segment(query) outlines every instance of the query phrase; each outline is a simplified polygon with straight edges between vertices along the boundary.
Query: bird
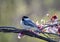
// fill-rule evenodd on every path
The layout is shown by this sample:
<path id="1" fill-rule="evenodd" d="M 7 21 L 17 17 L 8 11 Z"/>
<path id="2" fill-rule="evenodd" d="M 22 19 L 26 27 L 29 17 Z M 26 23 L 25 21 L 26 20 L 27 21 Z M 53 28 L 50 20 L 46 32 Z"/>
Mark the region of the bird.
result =
<path id="1" fill-rule="evenodd" d="M 39 31 L 38 26 L 27 16 L 23 16 L 20 22 L 21 25 L 25 30 L 29 30 L 30 32 L 34 30 L 32 30 L 32 28 L 36 29 L 34 31 L 35 32 Z M 25 36 L 24 35 L 20 33 L 19 32 L 18 37 L 20 40 L 21 38 L 21 37 Z M 24 36 L 22 36 L 22 35 L 23 35 Z"/>
<path id="2" fill-rule="evenodd" d="M 36 28 L 34 29 L 39 31 L 38 26 L 27 16 L 23 16 L 21 21 L 20 22 L 20 23 L 23 27 L 25 29 L 29 29 L 27 30 L 34 28 Z"/>

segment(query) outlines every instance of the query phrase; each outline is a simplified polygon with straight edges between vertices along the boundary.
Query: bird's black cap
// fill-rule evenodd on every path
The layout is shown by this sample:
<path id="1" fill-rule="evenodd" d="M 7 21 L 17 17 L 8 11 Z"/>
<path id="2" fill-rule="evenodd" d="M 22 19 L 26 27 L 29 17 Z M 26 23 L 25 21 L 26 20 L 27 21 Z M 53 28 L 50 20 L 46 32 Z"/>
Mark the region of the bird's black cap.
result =
<path id="1" fill-rule="evenodd" d="M 22 19 L 23 21 L 25 18 L 29 18 L 27 16 L 23 16 Z"/>
<path id="2" fill-rule="evenodd" d="M 23 16 L 22 18 L 29 18 L 27 16 Z"/>

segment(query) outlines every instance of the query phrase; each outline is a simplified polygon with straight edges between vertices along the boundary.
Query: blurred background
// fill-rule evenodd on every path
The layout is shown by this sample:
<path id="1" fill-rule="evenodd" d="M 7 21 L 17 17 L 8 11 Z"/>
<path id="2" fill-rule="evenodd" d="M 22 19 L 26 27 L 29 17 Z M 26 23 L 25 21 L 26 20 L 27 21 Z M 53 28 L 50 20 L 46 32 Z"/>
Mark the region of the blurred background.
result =
<path id="1" fill-rule="evenodd" d="M 21 17 L 25 15 L 29 17 L 35 22 L 38 20 L 40 24 L 41 19 L 45 19 L 47 21 L 49 19 L 51 19 L 46 16 L 47 13 L 51 15 L 50 16 L 54 15 L 55 12 L 57 14 L 59 19 L 60 19 L 59 16 L 60 18 L 60 0 L 0 0 L 0 26 L 14 26 L 18 28 L 22 28 L 20 24 L 19 23 L 20 19 L 21 21 Z M 35 38 L 27 36 L 23 37 L 25 38 L 19 39 L 17 38 L 17 34 L 11 33 L 0 33 L 0 42 L 47 42 L 36 38 Z"/>

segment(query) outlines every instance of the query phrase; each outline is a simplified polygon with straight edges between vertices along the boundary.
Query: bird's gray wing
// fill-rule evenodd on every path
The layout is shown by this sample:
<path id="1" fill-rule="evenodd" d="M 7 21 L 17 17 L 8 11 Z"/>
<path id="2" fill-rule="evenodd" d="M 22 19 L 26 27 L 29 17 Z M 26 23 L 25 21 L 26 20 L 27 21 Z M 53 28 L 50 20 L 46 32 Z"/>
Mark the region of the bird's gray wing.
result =
<path id="1" fill-rule="evenodd" d="M 37 27 L 37 25 L 30 20 L 24 20 L 23 23 L 28 26 L 35 27 Z"/>

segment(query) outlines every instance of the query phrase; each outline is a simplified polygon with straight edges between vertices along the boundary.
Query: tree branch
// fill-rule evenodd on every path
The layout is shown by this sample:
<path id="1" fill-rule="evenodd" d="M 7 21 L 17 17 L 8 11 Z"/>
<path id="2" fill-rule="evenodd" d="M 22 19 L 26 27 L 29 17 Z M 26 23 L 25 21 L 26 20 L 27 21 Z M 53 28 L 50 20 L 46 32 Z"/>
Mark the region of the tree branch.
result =
<path id="1" fill-rule="evenodd" d="M 3 26 L 1 27 L 0 28 L 0 32 L 9 33 L 23 33 L 24 35 L 28 35 L 28 36 L 37 38 L 50 42 L 57 42 L 53 40 L 48 38 L 43 37 L 35 33 L 28 30 L 22 29 L 18 29 L 14 27 L 7 27 Z"/>

